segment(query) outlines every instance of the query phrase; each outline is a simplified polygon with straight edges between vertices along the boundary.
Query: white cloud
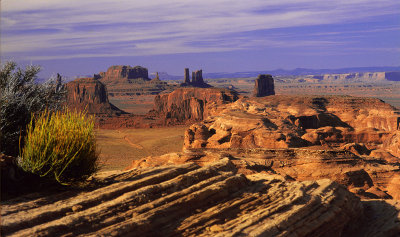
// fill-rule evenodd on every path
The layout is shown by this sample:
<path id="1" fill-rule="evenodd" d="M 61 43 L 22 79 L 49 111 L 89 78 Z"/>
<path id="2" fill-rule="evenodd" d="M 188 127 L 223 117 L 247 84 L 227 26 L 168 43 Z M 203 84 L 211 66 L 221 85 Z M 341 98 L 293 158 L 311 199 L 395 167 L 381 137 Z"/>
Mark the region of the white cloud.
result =
<path id="1" fill-rule="evenodd" d="M 84 0 L 4 0 L 1 1 L 3 14 L 1 20 L 2 31 L 7 32 L 1 36 L 2 53 L 6 54 L 27 54 L 39 58 L 55 58 L 97 56 L 125 56 L 148 55 L 195 52 L 208 52 L 225 51 L 263 46 L 282 47 L 288 43 L 278 37 L 248 37 L 239 35 L 244 32 L 290 27 L 349 22 L 381 15 L 399 13 L 398 8 L 400 4 L 397 0 L 342 0 L 330 1 L 308 0 L 276 0 L 272 1 L 258 0 L 241 1 L 223 0 L 159 0 L 143 1 L 121 0 Z M 340 43 L 323 40 L 299 40 L 294 43 L 292 39 L 289 44 L 302 46 L 315 45 L 325 46 Z M 122 48 L 112 46 L 123 42 L 129 42 L 130 47 Z M 113 48 L 113 52 L 103 53 L 102 48 Z M 205 43 L 196 45 L 191 42 Z M 73 49 L 67 53 L 65 49 Z"/>

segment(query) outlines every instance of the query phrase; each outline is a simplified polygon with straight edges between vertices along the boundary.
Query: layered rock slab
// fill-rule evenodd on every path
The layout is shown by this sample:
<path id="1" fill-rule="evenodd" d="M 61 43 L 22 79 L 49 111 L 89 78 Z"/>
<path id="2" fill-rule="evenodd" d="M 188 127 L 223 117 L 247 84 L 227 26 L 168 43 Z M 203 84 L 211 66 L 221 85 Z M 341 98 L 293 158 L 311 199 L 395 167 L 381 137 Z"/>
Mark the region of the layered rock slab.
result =
<path id="1" fill-rule="evenodd" d="M 227 158 L 208 166 L 200 167 L 192 163 L 181 165 L 128 171 L 105 175 L 95 178 L 100 188 L 92 190 L 71 191 L 37 198 L 31 197 L 3 202 L 1 211 L 2 217 L 2 236 L 59 236 L 64 235 L 103 236 L 169 236 L 173 235 L 194 236 L 235 236 L 240 235 L 263 236 L 336 236 L 360 232 L 358 228 L 363 216 L 363 206 L 359 199 L 350 193 L 343 187 L 329 180 L 324 180 L 301 182 L 289 182 L 277 175 L 256 174 L 251 176 L 238 175 L 235 168 Z"/>
<path id="2" fill-rule="evenodd" d="M 308 148 L 270 149 L 259 148 L 247 149 L 238 148 L 218 149 L 188 149 L 180 153 L 172 153 L 154 157 L 149 157 L 138 160 L 134 160 L 129 168 L 137 168 L 154 167 L 175 164 L 183 164 L 189 162 L 194 162 L 201 166 L 207 165 L 222 159 L 228 157 L 241 173 L 246 174 L 262 173 L 273 174 L 277 174 L 290 179 L 300 181 L 324 179 L 330 179 L 339 183 L 346 187 L 352 192 L 363 198 L 393 198 L 398 199 L 399 195 L 400 167 L 398 164 L 391 164 L 379 159 L 370 158 L 357 156 L 348 151 L 330 149 L 330 151 L 321 147 L 313 147 L 312 149 Z"/>

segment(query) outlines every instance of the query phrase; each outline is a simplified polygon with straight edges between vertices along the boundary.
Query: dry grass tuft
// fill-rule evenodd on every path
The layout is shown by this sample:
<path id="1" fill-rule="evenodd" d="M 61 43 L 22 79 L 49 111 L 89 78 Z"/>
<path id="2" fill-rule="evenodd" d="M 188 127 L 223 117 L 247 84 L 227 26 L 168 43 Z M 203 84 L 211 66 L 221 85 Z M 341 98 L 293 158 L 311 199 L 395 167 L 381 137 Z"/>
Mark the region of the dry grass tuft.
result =
<path id="1" fill-rule="evenodd" d="M 25 138 L 25 144 L 20 155 L 21 159 L 20 164 L 24 170 L 47 178 L 54 179 L 58 182 L 65 185 L 84 180 L 98 170 L 97 164 L 98 156 L 96 148 L 96 143 L 94 133 L 94 120 L 93 116 L 89 116 L 84 112 L 74 112 L 64 109 L 63 111 L 53 112 L 45 111 L 39 114 L 37 117 L 33 116 L 27 128 L 27 134 Z"/>

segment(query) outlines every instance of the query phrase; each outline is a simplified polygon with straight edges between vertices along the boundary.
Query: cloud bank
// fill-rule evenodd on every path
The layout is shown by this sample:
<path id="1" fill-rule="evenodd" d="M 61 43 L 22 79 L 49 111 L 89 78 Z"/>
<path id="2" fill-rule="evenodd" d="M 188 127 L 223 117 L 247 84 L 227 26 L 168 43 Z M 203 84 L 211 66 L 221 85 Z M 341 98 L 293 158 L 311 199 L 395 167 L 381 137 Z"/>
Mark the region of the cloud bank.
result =
<path id="1" fill-rule="evenodd" d="M 188 53 L 223 52 L 238 50 L 255 50 L 259 48 L 318 47 L 328 49 L 333 46 L 356 47 L 358 34 L 382 31 L 399 31 L 399 25 L 394 25 L 367 27 L 357 33 L 350 30 L 326 30 L 326 26 L 342 24 L 357 24 L 361 22 L 367 22 L 375 17 L 399 14 L 400 4 L 399 0 L 340 0 L 330 1 L 308 0 L 251 0 L 247 1 L 209 0 L 198 1 L 190 0 L 158 0 L 144 1 L 120 0 L 116 1 L 108 0 L 51 0 L 2 0 L 1 5 L 1 49 L 3 55 L 19 59 L 41 60 L 92 57 L 138 56 Z M 387 47 L 380 47 L 384 50 L 392 50 Z"/>

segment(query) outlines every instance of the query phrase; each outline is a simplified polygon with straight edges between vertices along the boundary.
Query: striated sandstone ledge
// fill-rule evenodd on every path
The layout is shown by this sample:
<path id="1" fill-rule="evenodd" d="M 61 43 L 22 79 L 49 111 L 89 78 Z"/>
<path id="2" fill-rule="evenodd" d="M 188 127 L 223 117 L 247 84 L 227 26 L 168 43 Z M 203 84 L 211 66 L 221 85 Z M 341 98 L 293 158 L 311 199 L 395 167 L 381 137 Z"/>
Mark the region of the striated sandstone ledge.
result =
<path id="1" fill-rule="evenodd" d="M 226 158 L 207 166 L 201 167 L 192 163 L 147 169 L 136 169 L 125 172 L 117 172 L 97 177 L 94 181 L 101 187 L 94 190 L 71 191 L 47 196 L 34 195 L 2 203 L 2 236 L 69 236 L 73 235 L 92 236 L 169 236 L 175 235 L 190 236 L 235 236 L 239 235 L 262 236 L 386 236 L 399 234 L 398 202 L 362 202 L 343 187 L 334 182 L 325 179 L 315 181 L 291 182 L 279 175 L 257 174 L 245 176 L 237 173 L 235 166 Z"/>

